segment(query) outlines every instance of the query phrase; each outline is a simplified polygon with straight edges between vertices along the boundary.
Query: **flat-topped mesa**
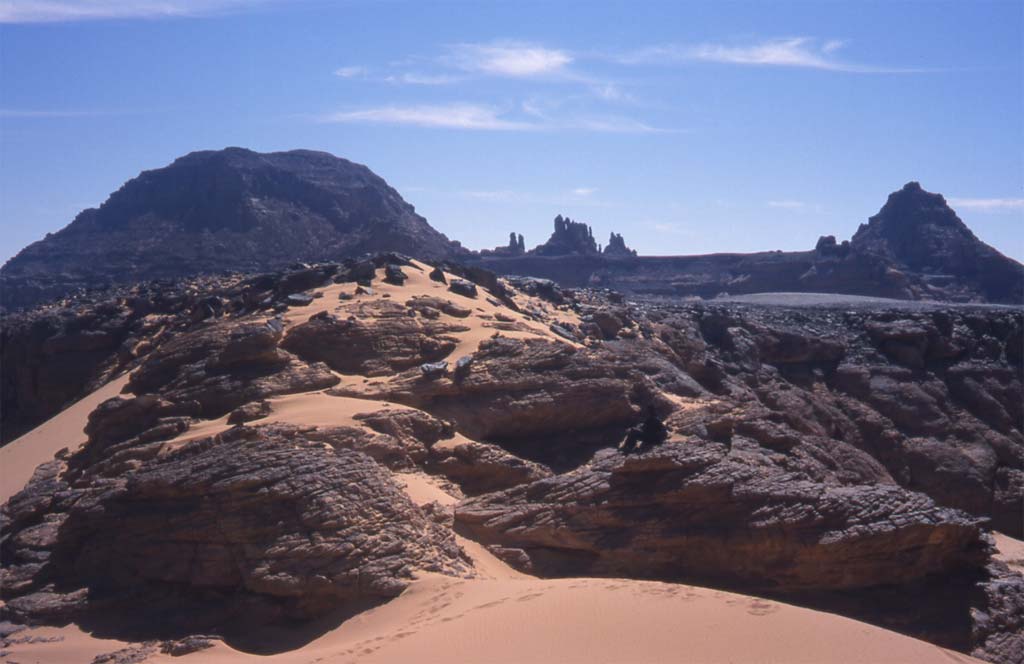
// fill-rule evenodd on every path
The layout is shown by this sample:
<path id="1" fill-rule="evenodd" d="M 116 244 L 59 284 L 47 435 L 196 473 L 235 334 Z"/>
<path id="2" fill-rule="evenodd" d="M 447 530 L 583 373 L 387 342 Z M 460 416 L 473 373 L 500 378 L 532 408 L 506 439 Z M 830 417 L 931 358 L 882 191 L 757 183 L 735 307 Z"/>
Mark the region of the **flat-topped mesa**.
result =
<path id="1" fill-rule="evenodd" d="M 622 235 L 612 232 L 610 235 L 608 243 L 603 250 L 603 255 L 611 257 L 635 257 L 637 254 L 636 250 L 630 249 L 625 243 Z"/>
<path id="2" fill-rule="evenodd" d="M 581 222 L 576 222 L 567 217 L 563 218 L 561 214 L 554 219 L 554 231 L 548 241 L 532 250 L 531 253 L 544 256 L 554 256 L 575 254 L 596 255 L 600 253 L 593 236 L 593 232 L 588 224 Z"/>

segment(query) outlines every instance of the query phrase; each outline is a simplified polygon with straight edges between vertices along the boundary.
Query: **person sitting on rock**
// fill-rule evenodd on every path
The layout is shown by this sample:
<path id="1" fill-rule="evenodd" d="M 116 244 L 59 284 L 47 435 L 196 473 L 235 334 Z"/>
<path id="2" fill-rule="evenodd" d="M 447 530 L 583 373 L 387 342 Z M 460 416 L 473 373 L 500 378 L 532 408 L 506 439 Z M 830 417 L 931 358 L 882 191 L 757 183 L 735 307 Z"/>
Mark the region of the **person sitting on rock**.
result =
<path id="1" fill-rule="evenodd" d="M 647 406 L 646 417 L 641 424 L 631 427 L 627 432 L 625 440 L 620 444 L 619 449 L 626 454 L 663 443 L 668 437 L 668 429 L 657 415 L 653 406 Z"/>

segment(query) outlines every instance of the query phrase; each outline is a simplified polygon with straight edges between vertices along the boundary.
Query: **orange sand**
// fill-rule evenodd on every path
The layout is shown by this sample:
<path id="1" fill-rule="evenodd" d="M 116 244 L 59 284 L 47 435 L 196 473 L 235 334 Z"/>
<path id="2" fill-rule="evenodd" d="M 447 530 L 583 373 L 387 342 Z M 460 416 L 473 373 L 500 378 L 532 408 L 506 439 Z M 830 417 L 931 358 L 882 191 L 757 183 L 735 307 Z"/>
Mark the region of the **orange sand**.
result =
<path id="1" fill-rule="evenodd" d="M 1013 569 L 1024 574 L 1024 541 L 1018 540 L 997 532 L 993 533 L 998 552 L 995 556 L 996 559 L 1001 560 Z"/>
<path id="2" fill-rule="evenodd" d="M 152 655 L 146 662 L 208 662 L 212 664 L 310 664 L 314 662 L 443 663 L 484 662 L 495 663 L 551 662 L 593 664 L 617 662 L 772 662 L 799 663 L 858 662 L 893 663 L 974 662 L 978 660 L 854 620 L 767 600 L 687 585 L 617 579 L 585 578 L 542 580 L 514 571 L 476 542 L 456 537 L 474 563 L 477 579 L 459 579 L 423 573 L 400 597 L 339 624 L 327 623 L 298 630 L 260 630 L 270 641 L 306 643 L 270 656 L 245 653 L 224 644 L 183 657 Z M 102 400 L 119 393 L 128 378 L 119 378 L 0 450 L 0 488 L 3 500 L 22 487 L 37 464 L 48 461 L 59 448 L 81 444 L 87 415 Z M 395 406 L 384 402 L 309 393 L 271 399 L 272 415 L 253 424 L 276 422 L 324 426 L 357 424 L 352 415 Z M 63 637 L 57 641 L 12 645 L 7 656 L 17 662 L 89 662 L 96 655 L 125 647 L 124 642 L 96 639 L 71 625 L 63 628 L 35 628 L 15 636 Z M 450 360 L 472 351 L 494 332 L 482 324 L 498 310 L 482 296 L 473 301 L 453 294 L 415 269 L 405 268 L 410 279 L 403 288 L 375 282 L 375 298 L 387 292 L 401 302 L 419 293 L 445 297 L 475 311 L 468 319 L 457 319 L 470 326 Z M 395 475 L 414 503 L 456 503 L 436 478 L 416 472 Z M 330 285 L 311 306 L 287 312 L 292 325 L 319 311 L 345 308 L 337 293 L 354 285 Z M 530 328 L 530 332 L 501 332 L 507 336 L 534 336 L 563 341 L 541 325 L 501 306 L 502 311 Z M 199 423 L 169 445 L 227 429 L 226 417 Z M 1006 556 L 1024 558 L 1024 543 L 1000 537 L 1000 546 Z"/>
<path id="3" fill-rule="evenodd" d="M 34 429 L 0 448 L 0 503 L 4 502 L 25 485 L 38 465 L 51 460 L 57 452 L 66 447 L 74 451 L 87 440 L 84 431 L 89 413 L 105 400 L 120 394 L 123 387 L 127 384 L 129 376 L 126 374 L 113 380 L 94 392 L 75 403 Z"/>

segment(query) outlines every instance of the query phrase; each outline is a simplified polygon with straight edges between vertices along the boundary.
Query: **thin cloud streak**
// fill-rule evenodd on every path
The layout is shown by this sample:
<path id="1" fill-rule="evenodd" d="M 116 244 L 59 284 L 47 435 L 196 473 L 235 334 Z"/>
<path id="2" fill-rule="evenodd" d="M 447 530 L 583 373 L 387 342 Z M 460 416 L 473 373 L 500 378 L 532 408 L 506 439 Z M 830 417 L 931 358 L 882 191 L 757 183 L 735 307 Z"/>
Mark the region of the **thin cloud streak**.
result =
<path id="1" fill-rule="evenodd" d="M 993 212 L 1009 210 L 1024 210 L 1024 198 L 949 198 L 950 205 L 956 208 L 968 209 L 974 211 L 989 212 Z"/>
<path id="2" fill-rule="evenodd" d="M 509 120 L 502 118 L 497 110 L 490 107 L 468 104 L 391 106 L 333 113 L 322 117 L 320 121 L 330 123 L 357 123 L 403 125 L 429 128 L 462 129 L 466 130 L 519 131 L 533 129 L 530 124 Z"/>
<path id="3" fill-rule="evenodd" d="M 466 71 L 509 77 L 532 77 L 561 73 L 574 60 L 566 51 L 546 48 L 532 43 L 513 41 L 500 41 L 485 44 L 464 43 L 453 46 L 447 56 L 442 57 L 441 62 Z"/>
<path id="4" fill-rule="evenodd" d="M 366 68 L 361 66 L 344 66 L 346 67 L 341 67 L 335 70 L 334 74 L 339 77 L 344 78 L 352 78 L 364 76 L 367 72 Z"/>
<path id="5" fill-rule="evenodd" d="M 0 23 L 49 23 L 112 19 L 151 19 L 181 17 L 195 17 L 228 12 L 268 4 L 274 0 L 0 0 Z"/>
<path id="6" fill-rule="evenodd" d="M 847 42 L 840 40 L 829 40 L 819 44 L 819 40 L 806 37 L 796 37 L 783 39 L 774 39 L 746 45 L 730 45 L 718 43 L 708 43 L 693 45 L 673 44 L 647 47 L 615 58 L 619 63 L 631 65 L 669 63 L 702 62 L 751 66 L 803 68 L 852 73 L 917 73 L 929 70 L 918 69 L 878 67 L 846 62 L 835 58 L 834 54 L 845 46 Z"/>
<path id="7" fill-rule="evenodd" d="M 390 75 L 384 78 L 384 81 L 389 83 L 430 86 L 455 84 L 465 79 L 461 77 L 443 74 L 432 75 L 407 72 L 399 75 Z"/>
<path id="8" fill-rule="evenodd" d="M 330 113 L 317 117 L 318 121 L 325 123 L 351 123 L 380 124 L 429 128 L 499 131 L 547 131 L 572 130 L 608 133 L 660 133 L 676 131 L 656 128 L 628 118 L 614 117 L 575 117 L 563 119 L 552 119 L 545 116 L 534 116 L 527 119 L 514 118 L 494 107 L 465 103 L 439 105 L 387 106 Z"/>

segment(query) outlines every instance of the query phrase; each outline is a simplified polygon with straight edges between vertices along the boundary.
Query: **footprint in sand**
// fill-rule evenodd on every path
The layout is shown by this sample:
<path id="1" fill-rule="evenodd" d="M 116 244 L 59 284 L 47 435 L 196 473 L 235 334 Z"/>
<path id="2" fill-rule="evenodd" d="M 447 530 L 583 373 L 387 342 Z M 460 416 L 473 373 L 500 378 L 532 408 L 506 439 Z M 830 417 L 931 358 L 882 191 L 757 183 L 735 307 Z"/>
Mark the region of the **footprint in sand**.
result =
<path id="1" fill-rule="evenodd" d="M 452 602 L 451 601 L 445 602 L 441 604 L 437 604 L 432 606 L 428 611 L 431 614 L 435 614 L 441 611 L 450 606 L 451 606 Z"/>
<path id="2" fill-rule="evenodd" d="M 524 602 L 522 601 L 527 601 L 541 597 L 545 594 L 538 591 L 538 593 L 533 593 L 524 595 L 517 598 L 517 601 Z"/>
<path id="3" fill-rule="evenodd" d="M 778 611 L 779 609 L 778 605 L 771 603 L 758 600 L 753 600 L 748 607 L 748 614 L 759 616 L 769 615 L 770 614 Z"/>
<path id="4" fill-rule="evenodd" d="M 498 606 L 508 600 L 510 598 L 506 597 L 498 600 L 473 607 L 475 609 L 479 609 L 492 608 Z"/>

